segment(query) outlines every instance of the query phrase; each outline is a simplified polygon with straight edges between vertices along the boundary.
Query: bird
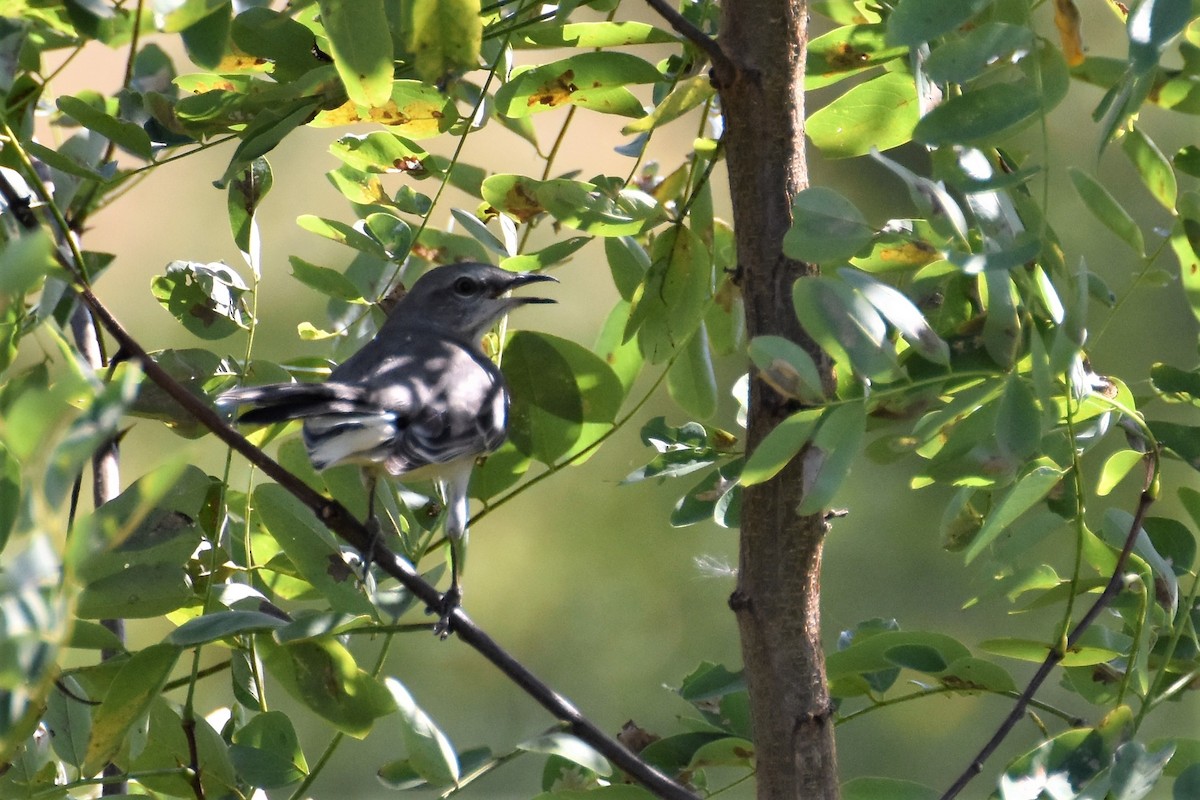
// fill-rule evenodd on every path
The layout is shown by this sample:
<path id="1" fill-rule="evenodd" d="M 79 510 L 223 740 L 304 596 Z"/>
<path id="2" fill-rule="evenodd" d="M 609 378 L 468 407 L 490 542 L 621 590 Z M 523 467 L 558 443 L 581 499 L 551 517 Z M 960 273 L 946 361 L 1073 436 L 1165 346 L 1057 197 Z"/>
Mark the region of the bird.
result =
<path id="1" fill-rule="evenodd" d="M 431 479 L 438 485 L 445 509 L 444 527 L 450 546 L 451 580 L 435 631 L 443 639 L 449 634 L 451 614 L 461 601 L 459 550 L 466 535 L 469 510 L 468 484 L 476 459 L 497 449 L 506 438 L 510 395 L 501 371 L 482 349 L 481 339 L 504 315 L 523 305 L 556 302 L 550 298 L 510 295 L 509 291 L 535 282 L 556 281 L 552 276 L 534 272 L 512 272 L 486 263 L 464 262 L 435 267 L 420 276 L 392 309 L 374 337 L 335 369 L 322 383 L 283 383 L 235 388 L 220 395 L 217 402 L 224 407 L 251 407 L 239 415 L 240 424 L 269 424 L 301 419 L 303 441 L 314 468 L 321 470 L 346 462 L 361 465 L 368 494 L 367 525 L 374 541 L 379 529 L 374 510 L 376 483 L 383 472 L 405 482 Z"/>

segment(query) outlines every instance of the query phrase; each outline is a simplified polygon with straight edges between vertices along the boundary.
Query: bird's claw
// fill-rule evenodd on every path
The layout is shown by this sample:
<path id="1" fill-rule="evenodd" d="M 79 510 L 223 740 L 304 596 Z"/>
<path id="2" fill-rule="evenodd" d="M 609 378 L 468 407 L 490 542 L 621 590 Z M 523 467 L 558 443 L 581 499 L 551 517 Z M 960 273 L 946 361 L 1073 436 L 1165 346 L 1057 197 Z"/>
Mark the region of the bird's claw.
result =
<path id="1" fill-rule="evenodd" d="M 438 620 L 433 627 L 434 634 L 444 641 L 452 633 L 454 611 L 461 605 L 461 591 L 456 587 L 452 587 L 443 595 Z"/>

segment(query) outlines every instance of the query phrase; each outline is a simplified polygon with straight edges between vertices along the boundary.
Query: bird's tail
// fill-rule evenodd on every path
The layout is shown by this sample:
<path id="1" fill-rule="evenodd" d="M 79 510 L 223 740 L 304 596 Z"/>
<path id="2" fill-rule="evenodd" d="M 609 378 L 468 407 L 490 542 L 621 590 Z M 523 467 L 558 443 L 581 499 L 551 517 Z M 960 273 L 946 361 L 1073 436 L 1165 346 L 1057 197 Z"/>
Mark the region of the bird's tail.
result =
<path id="1" fill-rule="evenodd" d="M 218 396 L 218 405 L 226 407 L 254 406 L 241 414 L 237 421 L 249 424 L 268 424 L 332 414 L 354 413 L 362 408 L 362 391 L 356 387 L 335 383 L 288 383 L 236 388 Z"/>

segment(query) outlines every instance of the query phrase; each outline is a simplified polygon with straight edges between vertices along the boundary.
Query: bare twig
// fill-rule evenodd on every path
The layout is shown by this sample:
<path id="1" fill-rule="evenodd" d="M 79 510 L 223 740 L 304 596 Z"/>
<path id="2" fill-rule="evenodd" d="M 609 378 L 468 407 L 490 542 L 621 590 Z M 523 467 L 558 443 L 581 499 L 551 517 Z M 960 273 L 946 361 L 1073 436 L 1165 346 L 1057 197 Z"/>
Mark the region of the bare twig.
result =
<path id="1" fill-rule="evenodd" d="M 665 0 L 646 0 L 647 4 L 667 22 L 674 30 L 707 54 L 712 62 L 715 81 L 718 88 L 730 85 L 734 80 L 738 71 L 737 66 L 726 54 L 717 41 L 687 19 Z"/>
<path id="2" fill-rule="evenodd" d="M 983 764 L 994 752 L 1023 716 L 1026 708 L 1041 685 L 1069 650 L 1075 646 L 1084 632 L 1093 624 L 1100 614 L 1119 593 L 1123 579 L 1124 566 L 1132 550 L 1148 508 L 1154 502 L 1154 497 L 1148 487 L 1140 496 L 1130 529 L 1109 580 L 1100 596 L 1070 632 L 1063 647 L 1052 648 L 1018 699 L 1013 708 L 994 734 L 958 778 L 942 796 L 940 800 L 952 800 L 976 776 L 982 771 Z"/>

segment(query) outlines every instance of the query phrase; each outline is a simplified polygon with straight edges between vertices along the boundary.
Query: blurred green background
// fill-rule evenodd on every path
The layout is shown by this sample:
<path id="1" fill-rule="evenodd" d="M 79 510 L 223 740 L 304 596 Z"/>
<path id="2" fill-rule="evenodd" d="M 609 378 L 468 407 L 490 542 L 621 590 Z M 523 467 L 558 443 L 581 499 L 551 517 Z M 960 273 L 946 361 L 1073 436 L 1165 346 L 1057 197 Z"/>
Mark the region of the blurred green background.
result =
<path id="1" fill-rule="evenodd" d="M 474 619 L 552 686 L 612 733 L 628 719 L 657 734 L 678 731 L 676 717 L 691 710 L 669 690 L 702 659 L 741 666 L 734 619 L 726 605 L 733 577 L 697 563 L 736 565 L 737 533 L 709 524 L 676 531 L 666 522 L 673 502 L 693 481 L 620 485 L 620 479 L 653 455 L 637 438 L 641 423 L 660 414 L 676 425 L 685 419 L 663 395 L 585 465 L 565 471 L 511 502 L 473 528 L 464 604 Z M 964 611 L 964 602 L 988 591 L 992 576 L 984 559 L 964 569 L 960 555 L 942 550 L 936 533 L 946 492 L 908 489 L 909 462 L 882 467 L 860 458 L 836 504 L 851 512 L 835 523 L 826 550 L 823 602 L 826 643 L 833 647 L 838 631 L 870 617 L 895 617 L 905 629 L 944 629 L 971 645 L 1005 634 L 1049 638 L 1056 621 L 1038 613 L 1014 615 L 1006 599 L 993 597 Z M 1081 258 L 1126 300 L 1117 313 L 1095 308 L 1090 349 L 1094 369 L 1142 381 L 1149 375 L 1148 343 L 1157 357 L 1189 369 L 1196 364 L 1196 325 L 1184 302 L 1172 256 L 1160 260 L 1165 273 L 1128 292 L 1137 263 L 1084 209 L 1064 175 L 1068 164 L 1095 171 L 1147 230 L 1168 223 L 1115 146 L 1100 154 L 1091 116 L 1101 92 L 1078 84 L 1041 129 L 1026 130 L 1013 145 L 1015 151 L 1041 152 L 1049 171 L 1049 213 L 1071 265 Z M 227 145 L 160 168 L 92 221 L 85 247 L 115 253 L 118 259 L 98 284 L 98 292 L 139 340 L 152 349 L 198 345 L 153 299 L 150 280 L 176 258 L 243 265 L 229 234 L 224 194 L 210 185 L 222 173 L 233 145 Z M 293 220 L 305 212 L 349 221 L 351 211 L 323 175 L 338 164 L 327 148 L 344 130 L 301 130 L 270 155 L 276 185 L 259 213 L 265 251 L 255 355 L 275 359 L 327 353 L 325 345 L 300 341 L 295 326 L 304 319 L 325 328 L 323 305 L 289 275 L 288 254 L 340 269 L 354 253 L 298 229 Z M 906 778 L 942 789 L 964 766 L 1009 709 L 1007 701 L 992 697 L 941 697 L 885 709 L 838 728 L 842 777 L 872 774 Z M 554 722 L 466 646 L 421 634 L 401 637 L 393 646 L 388 672 L 403 681 L 459 749 L 484 744 L 501 753 Z M 590 345 L 616 298 L 600 244 L 594 242 L 556 271 L 558 305 L 523 309 L 513 326 L 548 331 Z M 391 794 L 372 777 L 378 765 L 398 757 L 396 723 L 384 718 L 366 741 L 346 741 L 311 793 L 316 797 L 382 797 Z M 868 161 L 828 162 L 810 152 L 811 183 L 834 187 L 854 200 L 876 226 L 909 213 L 907 194 L 896 180 Z M 554 172 L 625 175 L 633 162 L 614 152 L 623 120 L 581 112 L 571 125 Z M 138 422 L 125 441 L 123 475 L 126 484 L 156 464 L 165 448 L 186 447 L 197 465 L 219 474 L 226 455 L 210 438 L 192 442 L 176 439 L 155 423 Z M 540 176 L 544 164 L 529 145 L 495 125 L 470 136 L 463 159 L 491 170 Z M 472 797 L 531 797 L 539 789 L 542 758 L 525 757 L 472 786 Z M 57 90 L 114 89 L 119 83 L 124 54 L 96 50 L 72 64 Z M 1167 154 L 1195 140 L 1195 123 L 1152 108 L 1141 121 Z M 671 172 L 700 129 L 688 118 L 654 136 L 649 156 Z M 986 797 L 1002 764 L 1036 740 L 1037 730 L 1025 721 L 963 797 Z M 1121 48 L 1123 33 L 1112 15 L 1096 10 L 1084 29 L 1093 52 Z M 1197 734 L 1197 699 L 1150 719 L 1165 733 Z M 1043 697 L 1094 722 L 1093 709 L 1057 687 L 1048 687 Z M 434 211 L 432 225 L 446 225 L 455 206 L 474 211 L 478 201 L 453 195 Z M 544 149 L 554 140 L 566 111 L 535 117 Z M 712 176 L 718 216 L 730 219 L 723 168 Z M 302 734 L 310 764 L 325 744 L 316 725 Z M 725 396 L 715 425 L 736 432 L 734 401 Z M 923 172 L 926 162 L 919 148 L 904 148 L 890 154 Z M 745 367 L 736 359 L 717 366 L 721 384 L 727 388 Z M 1195 472 L 1169 469 L 1167 499 L 1179 483 L 1196 486 Z M 1052 562 L 1063 561 L 1069 545 L 1065 538 L 1041 546 Z M 361 662 L 369 663 L 378 643 L 355 641 Z M 810 110 L 845 88 L 840 86 L 811 94 Z M 544 224 L 533 237 L 535 248 L 555 238 Z M 244 342 L 233 338 L 217 345 L 240 356 Z M 449 155 L 450 142 L 423 142 L 431 151 Z M 1131 495 L 1117 492 L 1108 500 L 1131 509 Z M 269 700 L 293 711 L 290 700 L 277 691 Z M 1007 661 L 1020 680 L 1032 667 Z M 752 797 L 749 783 L 724 796 Z M 1043 33 L 1054 35 L 1046 9 L 1042 9 Z"/>

